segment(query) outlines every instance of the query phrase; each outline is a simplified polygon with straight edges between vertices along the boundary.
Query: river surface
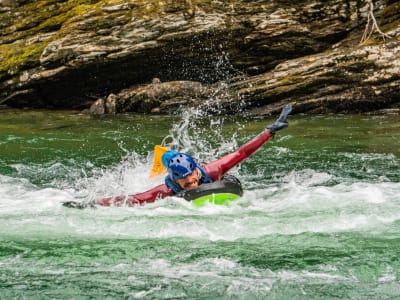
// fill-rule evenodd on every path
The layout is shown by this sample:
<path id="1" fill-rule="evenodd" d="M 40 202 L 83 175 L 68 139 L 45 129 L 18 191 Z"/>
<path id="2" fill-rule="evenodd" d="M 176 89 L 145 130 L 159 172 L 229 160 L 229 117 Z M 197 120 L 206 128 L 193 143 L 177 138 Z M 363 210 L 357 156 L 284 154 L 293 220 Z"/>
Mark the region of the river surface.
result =
<path id="1" fill-rule="evenodd" d="M 273 119 L 259 119 L 204 116 L 201 112 L 189 111 L 172 117 L 127 115 L 93 117 L 72 112 L 24 111 L 2 109 L 0 115 L 0 299 L 332 299 L 400 299 L 400 116 L 335 115 L 317 116 L 290 116 L 290 126 L 279 133 L 253 156 L 231 172 L 240 178 L 245 188 L 244 197 L 226 206 L 208 205 L 198 208 L 180 198 L 172 197 L 139 207 L 104 207 L 77 209 L 62 207 L 64 201 L 89 201 L 106 196 L 137 193 L 163 182 L 163 177 L 149 178 L 153 146 L 160 143 L 192 153 L 198 160 L 206 162 L 231 151 L 263 130 Z"/>

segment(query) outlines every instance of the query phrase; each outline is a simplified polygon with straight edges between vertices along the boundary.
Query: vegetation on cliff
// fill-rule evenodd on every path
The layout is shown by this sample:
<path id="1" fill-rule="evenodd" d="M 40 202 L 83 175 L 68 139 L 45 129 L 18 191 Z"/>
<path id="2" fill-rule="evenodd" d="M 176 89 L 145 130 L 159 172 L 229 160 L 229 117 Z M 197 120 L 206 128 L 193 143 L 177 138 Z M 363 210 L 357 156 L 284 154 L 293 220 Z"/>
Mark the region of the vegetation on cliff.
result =
<path id="1" fill-rule="evenodd" d="M 183 105 L 205 105 L 213 111 L 235 111 L 239 106 L 256 114 L 270 114 L 283 103 L 296 100 L 295 112 L 324 112 L 331 111 L 354 112 L 399 107 L 400 53 L 400 1 L 393 0 L 329 1 L 304 0 L 295 3 L 283 0 L 268 1 L 164 0 L 19 0 L 14 2 L 3 1 L 0 7 L 0 103 L 15 107 L 88 108 L 96 102 L 100 112 L 121 112 L 132 111 L 170 113 Z M 158 78 L 159 84 L 152 83 L 153 78 Z"/>

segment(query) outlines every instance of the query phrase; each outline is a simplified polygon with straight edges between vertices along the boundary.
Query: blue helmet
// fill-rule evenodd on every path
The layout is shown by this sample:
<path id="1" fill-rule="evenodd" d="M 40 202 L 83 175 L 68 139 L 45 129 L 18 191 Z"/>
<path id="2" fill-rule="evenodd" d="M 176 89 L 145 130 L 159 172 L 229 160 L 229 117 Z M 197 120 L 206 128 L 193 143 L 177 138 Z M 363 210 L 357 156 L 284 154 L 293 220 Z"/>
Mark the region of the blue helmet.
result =
<path id="1" fill-rule="evenodd" d="M 171 155 L 170 157 L 167 153 L 163 154 L 166 155 L 164 160 L 163 162 L 167 160 L 168 158 L 168 163 L 167 167 L 169 175 L 170 175 L 171 179 L 175 180 L 178 179 L 182 179 L 188 176 L 189 175 L 196 169 L 197 165 L 195 161 L 190 155 L 183 153 L 176 152 L 174 151 L 175 152 L 173 156 Z"/>
<path id="2" fill-rule="evenodd" d="M 176 155 L 180 153 L 179 152 L 174 150 L 169 150 L 163 154 L 162 157 L 162 164 L 167 168 L 168 168 L 170 160 Z"/>

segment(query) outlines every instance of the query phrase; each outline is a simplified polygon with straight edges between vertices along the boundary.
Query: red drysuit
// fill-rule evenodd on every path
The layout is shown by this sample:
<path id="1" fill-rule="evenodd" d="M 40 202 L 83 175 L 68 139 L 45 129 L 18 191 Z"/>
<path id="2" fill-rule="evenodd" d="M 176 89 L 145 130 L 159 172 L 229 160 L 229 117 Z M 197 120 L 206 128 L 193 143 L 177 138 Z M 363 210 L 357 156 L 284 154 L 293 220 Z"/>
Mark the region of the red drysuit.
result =
<path id="1" fill-rule="evenodd" d="M 205 165 L 203 167 L 213 181 L 219 180 L 224 174 L 250 156 L 274 135 L 270 131 L 266 130 L 258 135 L 235 151 Z M 174 195 L 174 192 L 165 184 L 161 184 L 145 192 L 132 195 L 110 197 L 98 200 L 96 203 L 103 206 L 116 206 L 127 205 L 129 206 L 153 202 L 158 199 Z"/>

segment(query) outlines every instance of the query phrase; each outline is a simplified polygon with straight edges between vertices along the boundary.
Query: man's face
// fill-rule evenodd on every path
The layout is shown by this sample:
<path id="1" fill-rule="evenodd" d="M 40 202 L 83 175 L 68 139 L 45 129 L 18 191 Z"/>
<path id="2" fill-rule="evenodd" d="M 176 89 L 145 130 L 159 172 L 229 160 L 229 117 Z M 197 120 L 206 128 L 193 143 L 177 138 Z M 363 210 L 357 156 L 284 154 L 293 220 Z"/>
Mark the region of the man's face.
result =
<path id="1" fill-rule="evenodd" d="M 180 186 L 184 190 L 197 187 L 199 183 L 199 176 L 198 171 L 196 168 L 191 174 L 184 178 L 175 180 Z"/>

